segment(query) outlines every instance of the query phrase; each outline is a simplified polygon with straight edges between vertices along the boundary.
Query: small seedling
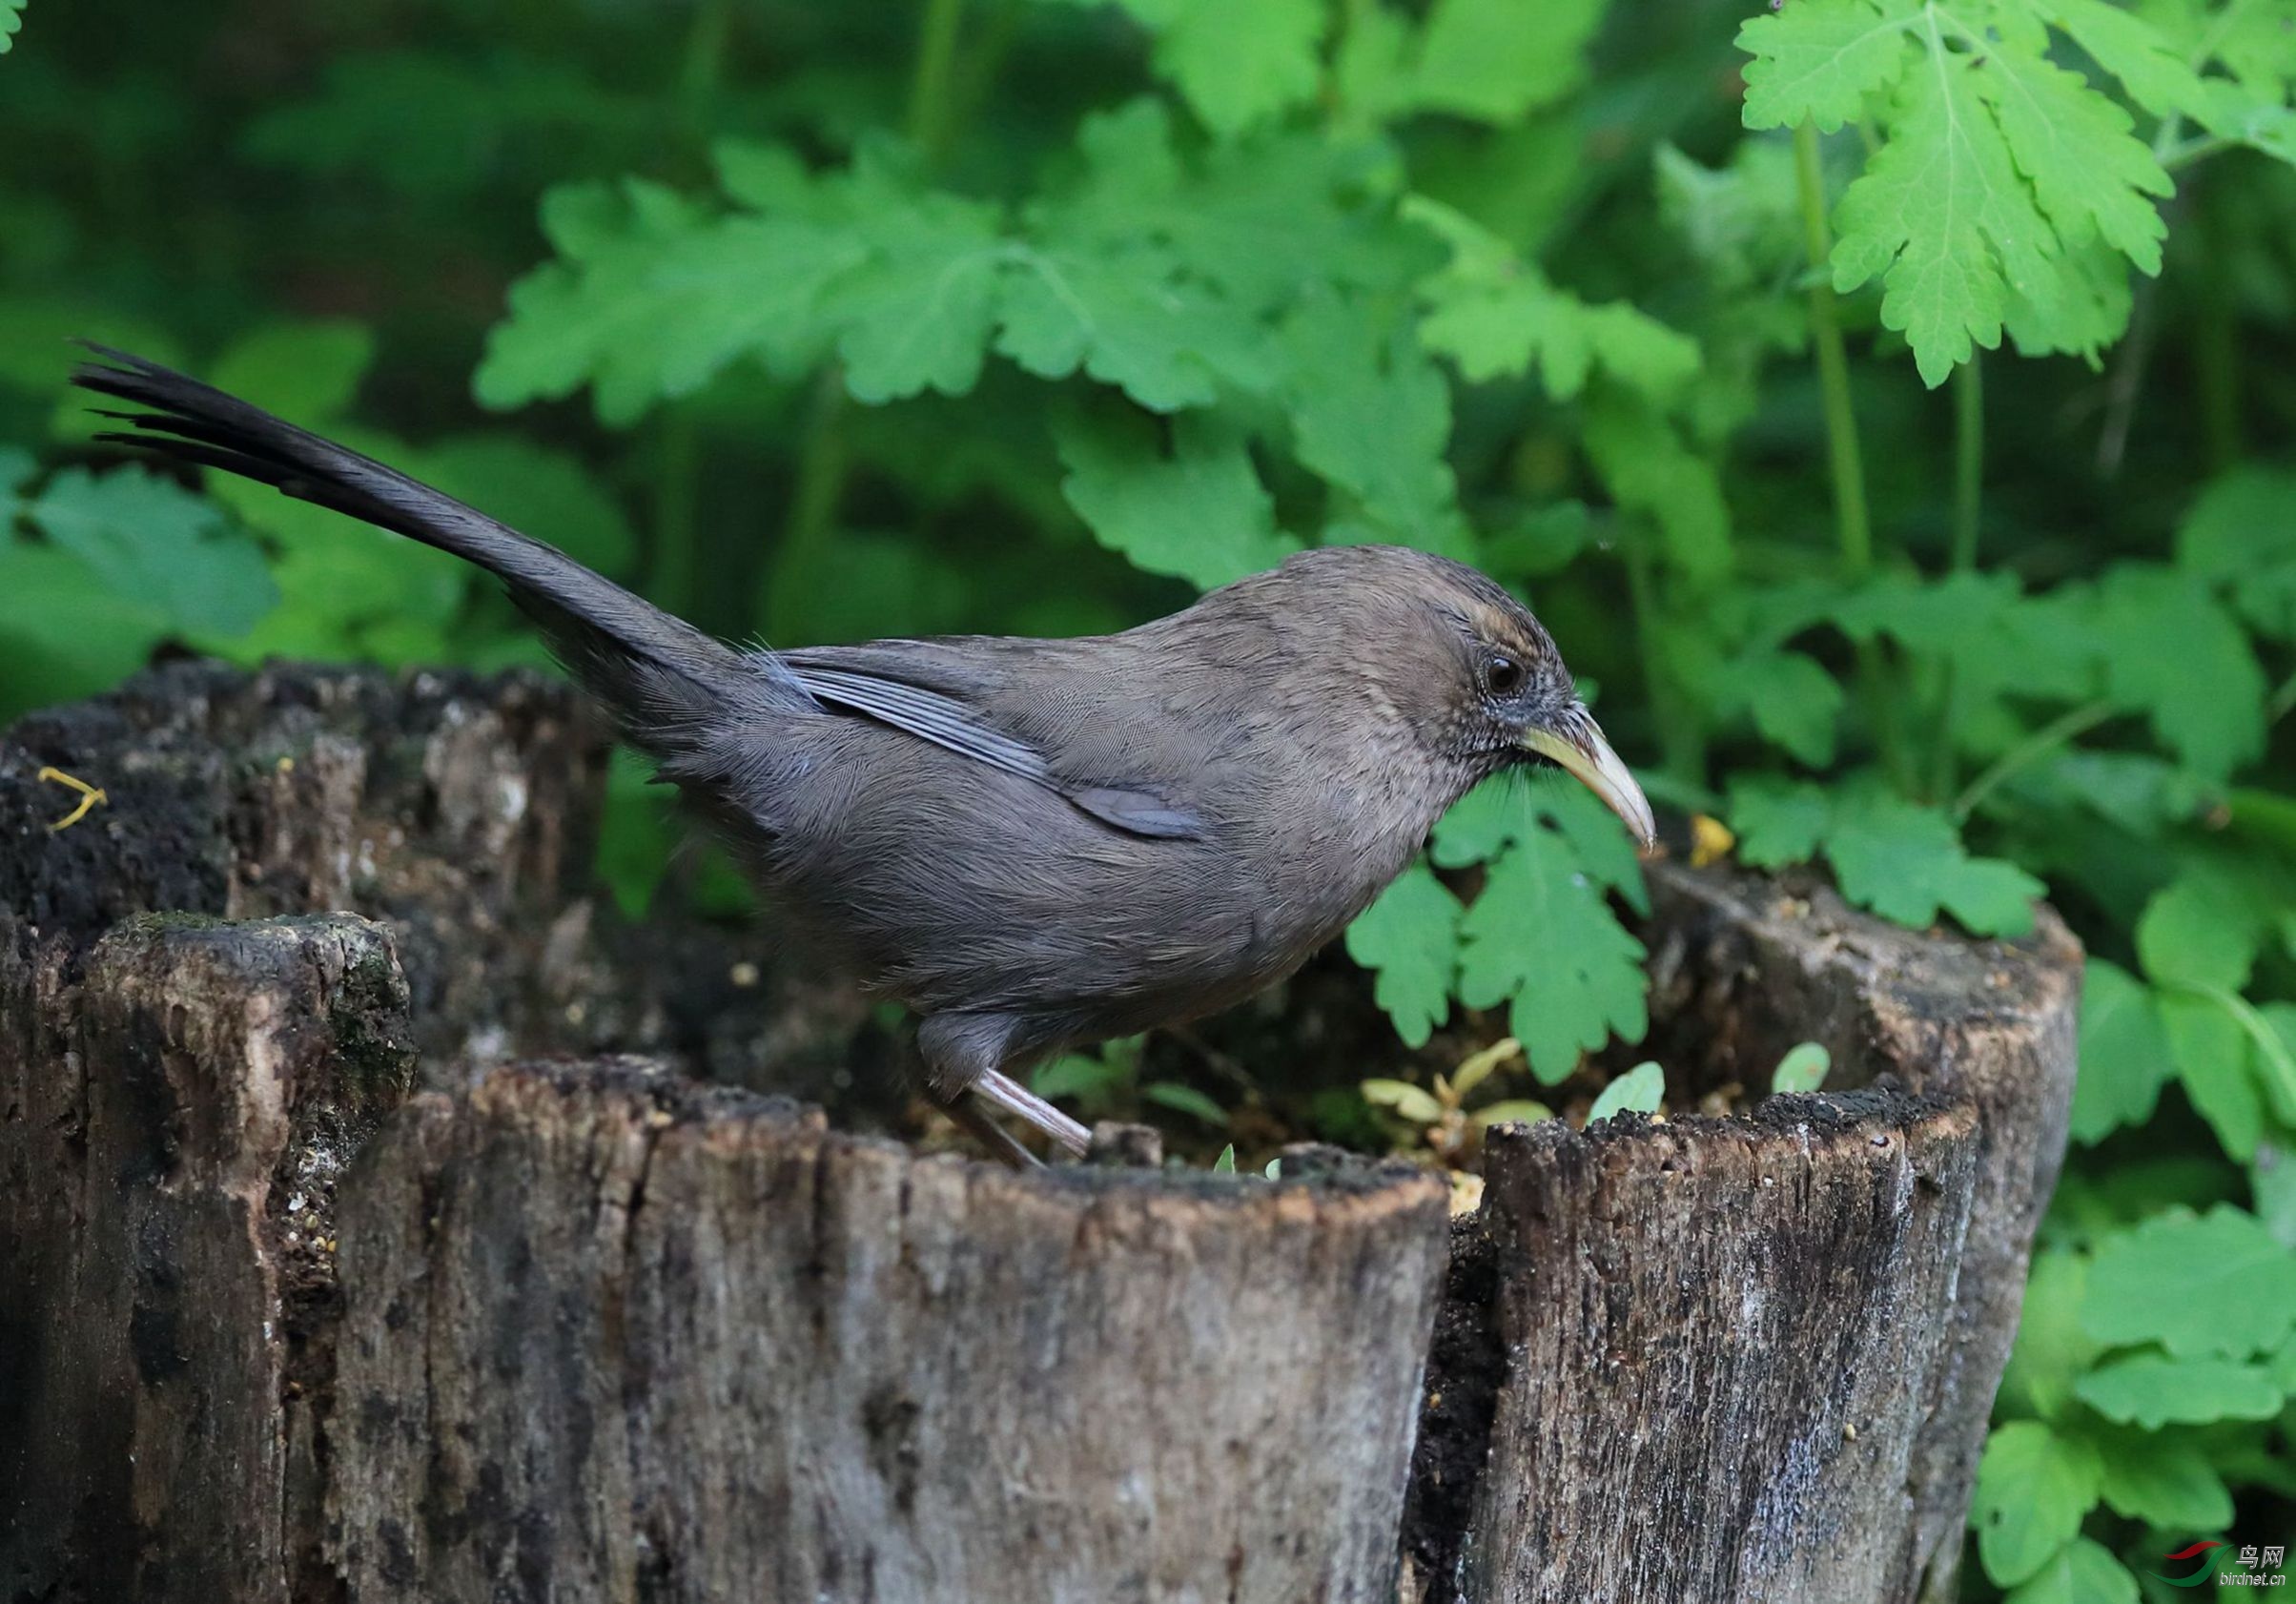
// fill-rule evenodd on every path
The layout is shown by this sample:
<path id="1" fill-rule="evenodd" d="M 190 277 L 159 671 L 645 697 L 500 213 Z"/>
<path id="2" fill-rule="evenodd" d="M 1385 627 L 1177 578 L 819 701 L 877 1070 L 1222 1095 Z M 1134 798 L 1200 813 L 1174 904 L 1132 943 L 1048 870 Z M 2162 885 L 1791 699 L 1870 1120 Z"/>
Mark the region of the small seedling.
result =
<path id="1" fill-rule="evenodd" d="M 1642 1062 L 1610 1081 L 1596 1098 L 1587 1116 L 1586 1124 L 1589 1125 L 1623 1112 L 1655 1113 L 1659 1108 L 1665 1089 L 1663 1069 L 1655 1060 Z"/>
<path id="2" fill-rule="evenodd" d="M 1449 1075 L 1436 1074 L 1431 1090 L 1407 1081 L 1381 1079 L 1363 1080 L 1359 1088 L 1365 1100 L 1420 1127 L 1423 1141 L 1447 1163 L 1480 1146 L 1484 1135 L 1494 1123 L 1529 1122 L 1553 1117 L 1549 1108 L 1533 1100 L 1500 1100 L 1468 1112 L 1464 1105 L 1466 1098 L 1503 1064 L 1523 1059 L 1521 1042 L 1510 1037 L 1467 1057 Z"/>
<path id="3" fill-rule="evenodd" d="M 1773 1093 L 1815 1093 L 1823 1084 L 1831 1068 L 1831 1059 L 1827 1048 L 1814 1042 L 1803 1042 L 1794 1047 L 1782 1058 L 1773 1073 L 1772 1086 Z"/>

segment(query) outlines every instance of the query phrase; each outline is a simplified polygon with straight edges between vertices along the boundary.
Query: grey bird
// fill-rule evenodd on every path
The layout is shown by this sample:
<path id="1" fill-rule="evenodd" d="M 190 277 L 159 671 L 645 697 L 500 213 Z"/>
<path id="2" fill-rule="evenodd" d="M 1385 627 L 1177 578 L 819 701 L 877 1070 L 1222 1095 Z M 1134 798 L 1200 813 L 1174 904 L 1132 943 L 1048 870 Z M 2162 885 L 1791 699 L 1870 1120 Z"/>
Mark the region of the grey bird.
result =
<path id="1" fill-rule="evenodd" d="M 959 636 L 777 651 L 726 646 L 564 555 L 387 466 L 154 362 L 92 345 L 73 382 L 150 410 L 122 417 L 134 430 L 99 436 L 243 476 L 463 558 L 501 579 L 567 667 L 804 936 L 867 985 L 915 1011 L 929 1093 L 1008 1161 L 1030 1155 L 968 1098 L 1016 1116 L 1077 1153 L 1089 1133 L 1014 1077 L 1057 1050 L 1208 1015 L 1281 979 L 1345 927 L 1412 860 L 1442 813 L 1481 779 L 1516 765 L 1558 765 L 1592 789 L 1648 847 L 1655 833 L 1645 796 L 1589 714 L 1548 632 L 1501 586 L 1466 566 L 1404 546 L 1353 545 L 1310 550 L 1209 593 L 1188 608 L 1115 635 L 1061 640 Z"/>

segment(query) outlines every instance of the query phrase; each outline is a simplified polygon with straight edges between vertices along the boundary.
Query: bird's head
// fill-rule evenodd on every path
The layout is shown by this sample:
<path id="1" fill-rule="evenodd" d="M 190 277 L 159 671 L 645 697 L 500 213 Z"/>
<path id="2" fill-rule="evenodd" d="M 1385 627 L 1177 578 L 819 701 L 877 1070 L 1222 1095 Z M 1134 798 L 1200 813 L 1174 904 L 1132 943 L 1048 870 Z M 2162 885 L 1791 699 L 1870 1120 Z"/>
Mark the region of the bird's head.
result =
<path id="1" fill-rule="evenodd" d="M 1360 545 L 1324 548 L 1297 555 L 1284 564 L 1284 575 L 1354 615 L 1352 633 L 1376 691 L 1404 715 L 1434 751 L 1473 779 L 1514 766 L 1554 766 L 1581 781 L 1624 820 L 1641 847 L 1655 845 L 1654 818 L 1643 792 L 1588 710 L 1550 635 L 1528 609 L 1486 575 L 1454 561 L 1401 546 Z"/>

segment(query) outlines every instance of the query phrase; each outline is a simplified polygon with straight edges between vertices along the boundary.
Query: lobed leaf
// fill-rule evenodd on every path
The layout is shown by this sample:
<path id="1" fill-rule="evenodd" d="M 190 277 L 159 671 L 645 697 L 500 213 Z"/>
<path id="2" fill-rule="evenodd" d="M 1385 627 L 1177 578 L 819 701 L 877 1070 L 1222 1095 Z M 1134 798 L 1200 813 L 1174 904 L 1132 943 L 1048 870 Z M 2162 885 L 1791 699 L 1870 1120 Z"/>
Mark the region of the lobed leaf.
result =
<path id="1" fill-rule="evenodd" d="M 1142 419 L 1071 420 L 1056 431 L 1064 468 L 1063 493 L 1101 544 L 1117 550 L 1144 571 L 1179 577 L 1205 589 L 1275 566 L 1302 544 L 1275 525 L 1273 500 L 1260 481 L 1242 437 L 1223 422 L 1189 414 L 1174 422 L 1169 456 L 1158 445 L 1154 425 Z"/>
<path id="2" fill-rule="evenodd" d="M 1414 865 L 1398 877 L 1347 929 L 1344 945 L 1352 960 L 1375 972 L 1374 997 L 1407 1046 L 1423 1046 L 1449 1014 L 1451 990 L 1457 971 L 1462 908 L 1458 899 L 1425 865 Z"/>
<path id="3" fill-rule="evenodd" d="M 2224 1421 L 2269 1419 L 2280 1412 L 2283 1391 L 2263 1368 L 2218 1358 L 2181 1360 L 2146 1353 L 2113 1361 L 2083 1376 L 2075 1388 L 2078 1396 L 2108 1420 L 2152 1431 L 2169 1424 L 2206 1424 Z"/>
<path id="4" fill-rule="evenodd" d="M 2079 1037 L 2079 1073 L 2069 1124 L 2074 1141 L 2092 1144 L 2124 1125 L 2141 1124 L 2152 1117 L 2161 1088 L 2173 1070 L 2169 1038 L 2151 990 L 2125 971 L 2102 959 L 2090 959 L 2084 977 Z"/>
<path id="5" fill-rule="evenodd" d="M 2200 1216 L 2177 1212 L 2159 1215 L 2100 1245 L 2090 1270 L 2082 1315 L 2083 1330 L 2100 1342 L 2115 1345 L 2159 1344 L 2175 1359 L 2213 1356 L 2239 1358 L 2281 1347 L 2296 1327 L 2296 1258 L 2252 1215 L 2225 1204 Z"/>
<path id="6" fill-rule="evenodd" d="M 1585 1122 L 1589 1125 L 1625 1112 L 1653 1113 L 1660 1107 L 1666 1086 L 1662 1067 L 1654 1061 L 1645 1061 L 1613 1079 L 1603 1089 L 1589 1107 Z"/>
<path id="7" fill-rule="evenodd" d="M 1877 277 L 1883 280 L 1882 323 L 1906 335 L 1923 380 L 1934 387 L 1978 348 L 1999 345 L 2011 284 L 2033 282 L 2055 273 L 2056 237 L 2040 214 L 1968 64 L 1947 52 L 1931 19 L 1926 60 L 1906 77 L 1887 141 L 1837 203 L 1832 270 L 1835 289 L 1847 292 Z"/>
<path id="8" fill-rule="evenodd" d="M 1510 1002 L 1510 1033 L 1523 1042 L 1533 1073 L 1544 1083 L 1554 1084 L 1573 1073 L 1583 1052 L 1598 1047 L 1614 1033 L 1637 1040 L 1647 1027 L 1644 947 L 1619 924 L 1561 834 L 1543 830 L 1526 833 L 1492 864 L 1482 892 L 1461 922 L 1459 995 L 1472 1008 Z"/>
<path id="9" fill-rule="evenodd" d="M 2102 1545 L 2083 1535 L 2067 1544 L 2027 1580 L 2006 1594 L 2004 1604 L 2138 1604 L 2140 1594 L 2138 1579 Z"/>
<path id="10" fill-rule="evenodd" d="M 1979 1463 L 1970 1516 L 1986 1573 L 1997 1585 L 2013 1586 L 2038 1574 L 2078 1534 L 2082 1519 L 2098 1500 L 2103 1470 L 2096 1449 L 2083 1439 L 2062 1435 L 2041 1422 L 2017 1421 L 1996 1428 L 1988 1438 Z"/>
<path id="11" fill-rule="evenodd" d="M 1754 16 L 1742 27 L 1735 43 L 1753 58 L 1741 70 L 1746 88 L 1743 119 L 1749 129 L 1789 127 L 1814 120 L 1820 131 L 1831 133 L 1860 114 L 1868 94 L 1897 81 L 1910 53 L 1906 35 L 1914 7 L 1896 0 L 1879 7 L 1867 0 L 1795 0 L 1794 4 Z"/>

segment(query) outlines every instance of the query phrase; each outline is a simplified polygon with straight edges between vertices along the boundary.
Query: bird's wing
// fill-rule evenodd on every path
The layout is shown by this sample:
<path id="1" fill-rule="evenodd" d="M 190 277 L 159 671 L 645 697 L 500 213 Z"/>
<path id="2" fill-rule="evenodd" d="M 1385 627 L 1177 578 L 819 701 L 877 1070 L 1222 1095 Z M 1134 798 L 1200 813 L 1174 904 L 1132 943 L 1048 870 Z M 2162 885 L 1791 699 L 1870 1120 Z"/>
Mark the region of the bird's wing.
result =
<path id="1" fill-rule="evenodd" d="M 1046 786 L 1085 812 L 1126 833 L 1150 838 L 1199 839 L 1206 831 L 1203 817 L 1149 776 L 1070 773 L 1039 731 L 1015 727 L 1012 665 L 1000 662 L 1017 643 L 977 641 L 882 642 L 861 646 L 802 648 L 778 654 L 806 690 L 827 707 L 876 720 L 995 769 Z"/>

